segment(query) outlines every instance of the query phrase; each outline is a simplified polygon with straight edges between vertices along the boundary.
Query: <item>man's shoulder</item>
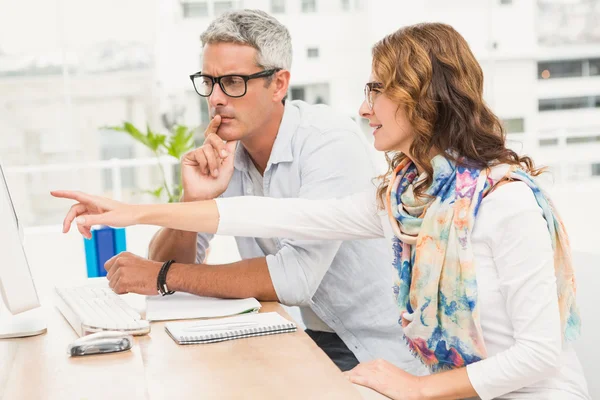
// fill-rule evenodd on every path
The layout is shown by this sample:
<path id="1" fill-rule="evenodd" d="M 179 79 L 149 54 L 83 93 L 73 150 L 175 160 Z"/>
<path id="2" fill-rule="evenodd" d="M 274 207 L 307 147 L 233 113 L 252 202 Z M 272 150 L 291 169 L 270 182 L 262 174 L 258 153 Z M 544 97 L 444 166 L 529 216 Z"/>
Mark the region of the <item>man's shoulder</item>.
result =
<path id="1" fill-rule="evenodd" d="M 374 154 L 364 134 L 355 122 L 348 116 L 343 115 L 327 105 L 313 105 L 300 101 L 293 101 L 288 105 L 298 117 L 295 132 L 289 138 L 290 151 L 294 160 L 302 166 L 308 166 L 304 163 L 309 160 L 313 167 L 317 161 L 324 166 L 334 164 L 341 168 L 362 168 L 366 171 L 374 167 Z M 322 172 L 327 173 L 327 167 Z"/>
<path id="2" fill-rule="evenodd" d="M 291 102 L 290 106 L 295 108 L 299 115 L 299 123 L 297 133 L 302 135 L 321 134 L 326 134 L 331 132 L 348 131 L 356 133 L 360 133 L 360 129 L 354 120 L 348 116 L 340 112 L 325 104 L 309 104 L 305 102 L 296 100 Z"/>

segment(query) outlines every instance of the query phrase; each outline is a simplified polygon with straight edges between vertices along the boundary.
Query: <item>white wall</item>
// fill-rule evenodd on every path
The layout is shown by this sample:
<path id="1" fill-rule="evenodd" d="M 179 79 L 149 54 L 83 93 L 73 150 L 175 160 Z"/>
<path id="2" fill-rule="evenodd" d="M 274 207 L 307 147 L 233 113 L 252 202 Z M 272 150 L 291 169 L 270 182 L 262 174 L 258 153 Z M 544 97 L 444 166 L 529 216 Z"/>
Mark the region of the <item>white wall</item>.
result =
<path id="1" fill-rule="evenodd" d="M 558 79 L 554 79 L 540 80 L 539 83 L 537 93 L 540 99 L 549 98 L 574 97 L 594 95 L 600 95 L 600 76 L 595 76 L 593 77 L 577 77 Z M 600 56 L 600 47 L 596 56 L 596 57 Z"/>
<path id="2" fill-rule="evenodd" d="M 589 392 L 592 399 L 596 399 L 600 398 L 600 380 L 598 380 L 597 366 L 597 362 L 600 357 L 600 351 L 597 345 L 598 332 L 600 331 L 600 314 L 597 309 L 598 277 L 598 269 L 600 261 L 600 251 L 592 252 L 574 252 L 573 259 L 577 282 L 577 300 L 581 315 L 582 321 L 582 333 L 580 338 L 574 343 L 574 347 L 577 353 L 583 368 L 587 381 Z"/>
<path id="3" fill-rule="evenodd" d="M 600 110 L 589 108 L 587 109 L 566 110 L 550 111 L 546 111 L 539 114 L 539 125 L 540 135 L 565 132 L 563 133 L 571 132 L 578 133 L 578 131 L 585 134 L 586 130 L 600 135 Z"/>
<path id="4" fill-rule="evenodd" d="M 481 63 L 486 84 L 485 99 L 494 112 L 501 118 L 525 118 L 525 132 L 537 132 L 537 100 L 534 95 L 536 91 L 536 81 L 535 76 L 538 64 L 532 59 L 528 59 L 504 59 L 493 61 L 484 59 Z"/>

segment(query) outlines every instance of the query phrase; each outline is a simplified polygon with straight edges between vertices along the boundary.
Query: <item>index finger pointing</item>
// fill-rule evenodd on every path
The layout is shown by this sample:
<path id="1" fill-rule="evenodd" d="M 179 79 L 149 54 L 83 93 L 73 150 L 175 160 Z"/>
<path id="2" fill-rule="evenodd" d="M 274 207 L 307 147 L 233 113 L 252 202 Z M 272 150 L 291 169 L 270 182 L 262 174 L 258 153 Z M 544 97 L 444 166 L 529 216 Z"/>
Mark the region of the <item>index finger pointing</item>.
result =
<path id="1" fill-rule="evenodd" d="M 86 195 L 84 193 L 76 191 L 56 190 L 50 192 L 53 197 L 71 199 L 79 202 L 82 203 L 83 201 L 88 199 Z"/>

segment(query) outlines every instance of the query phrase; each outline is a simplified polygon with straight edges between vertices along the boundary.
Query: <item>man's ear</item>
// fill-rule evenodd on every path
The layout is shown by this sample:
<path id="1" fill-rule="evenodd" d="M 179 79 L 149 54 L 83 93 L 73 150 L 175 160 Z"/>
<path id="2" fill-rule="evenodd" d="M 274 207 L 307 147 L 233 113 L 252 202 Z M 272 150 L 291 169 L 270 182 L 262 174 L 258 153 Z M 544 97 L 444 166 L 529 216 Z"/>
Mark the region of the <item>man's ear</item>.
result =
<path id="1" fill-rule="evenodd" d="M 287 70 L 282 70 L 275 73 L 273 79 L 273 83 L 271 83 L 275 85 L 275 90 L 273 94 L 273 102 L 281 102 L 286 95 L 288 91 L 290 79 L 290 72 Z"/>

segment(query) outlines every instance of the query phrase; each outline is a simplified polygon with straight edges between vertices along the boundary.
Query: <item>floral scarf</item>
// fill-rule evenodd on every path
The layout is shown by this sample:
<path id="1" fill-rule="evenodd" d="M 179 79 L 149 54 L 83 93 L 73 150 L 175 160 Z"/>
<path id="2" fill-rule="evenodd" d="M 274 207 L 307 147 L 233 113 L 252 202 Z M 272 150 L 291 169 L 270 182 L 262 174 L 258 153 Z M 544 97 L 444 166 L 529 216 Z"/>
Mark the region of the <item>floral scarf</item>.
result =
<path id="1" fill-rule="evenodd" d="M 522 181 L 531 188 L 546 220 L 554 251 L 554 261 L 563 338 L 570 341 L 578 336 L 581 323 L 575 300 L 575 280 L 571 264 L 569 244 L 564 227 L 552 204 L 531 177 L 517 166 L 501 165 L 485 170 L 460 166 L 438 154 L 432 161 L 433 171 L 433 183 L 424 193 L 429 196 L 414 197 L 413 186 L 418 180 L 418 173 L 414 164 L 407 158 L 398 165 L 388 188 L 387 207 L 395 237 L 393 241 L 394 257 L 393 265 L 397 273 L 394 290 L 401 316 L 406 315 L 411 321 L 404 329 L 405 338 L 411 350 L 433 372 L 462 367 L 485 358 L 487 354 L 481 328 L 475 268 L 471 244 L 471 234 L 482 199 L 499 182 L 508 179 Z"/>

